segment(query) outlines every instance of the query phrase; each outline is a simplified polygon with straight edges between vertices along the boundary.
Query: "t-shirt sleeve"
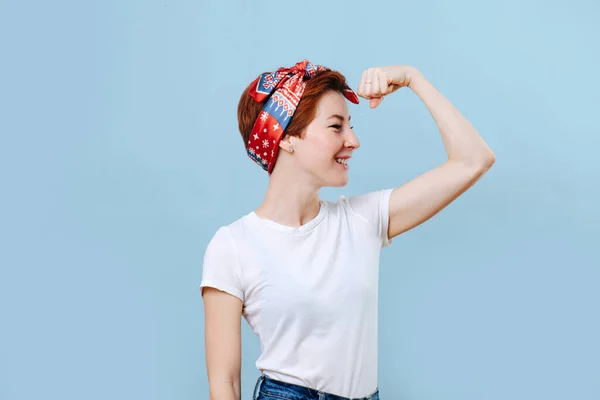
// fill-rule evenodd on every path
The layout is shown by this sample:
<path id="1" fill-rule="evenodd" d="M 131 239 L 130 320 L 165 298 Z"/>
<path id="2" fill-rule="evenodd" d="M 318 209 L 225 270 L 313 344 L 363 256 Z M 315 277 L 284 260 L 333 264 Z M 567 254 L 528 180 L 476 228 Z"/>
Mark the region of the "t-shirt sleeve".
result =
<path id="1" fill-rule="evenodd" d="M 244 301 L 244 293 L 240 268 L 238 263 L 237 254 L 233 240 L 227 228 L 228 227 L 221 227 L 210 241 L 205 252 L 203 261 L 202 278 L 200 286 L 201 295 L 203 292 L 203 287 L 212 287 L 230 294 Z"/>
<path id="2" fill-rule="evenodd" d="M 386 189 L 346 198 L 345 199 L 350 209 L 371 224 L 375 230 L 376 234 L 381 238 L 381 247 L 387 247 L 393 242 L 388 236 L 389 214 L 389 201 L 393 189 Z"/>

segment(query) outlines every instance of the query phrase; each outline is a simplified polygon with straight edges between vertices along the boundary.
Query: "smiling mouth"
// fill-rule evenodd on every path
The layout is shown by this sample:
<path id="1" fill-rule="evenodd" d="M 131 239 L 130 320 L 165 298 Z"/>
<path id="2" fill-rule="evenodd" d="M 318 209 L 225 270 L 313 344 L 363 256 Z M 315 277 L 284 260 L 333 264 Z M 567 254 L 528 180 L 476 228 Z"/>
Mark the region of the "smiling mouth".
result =
<path id="1" fill-rule="evenodd" d="M 335 159 L 336 163 L 341 165 L 344 169 L 348 169 L 348 164 L 347 166 L 348 159 L 344 158 L 343 159 L 339 158 Z"/>

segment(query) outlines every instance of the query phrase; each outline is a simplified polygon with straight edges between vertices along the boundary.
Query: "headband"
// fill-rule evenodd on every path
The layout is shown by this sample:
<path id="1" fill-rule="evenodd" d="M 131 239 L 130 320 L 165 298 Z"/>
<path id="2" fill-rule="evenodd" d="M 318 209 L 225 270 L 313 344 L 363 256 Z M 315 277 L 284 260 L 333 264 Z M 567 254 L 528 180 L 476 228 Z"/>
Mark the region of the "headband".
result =
<path id="1" fill-rule="evenodd" d="M 307 59 L 289 68 L 282 67 L 275 72 L 265 73 L 258 76 L 250 85 L 249 93 L 257 102 L 261 102 L 268 98 L 253 127 L 247 146 L 247 155 L 270 174 L 276 161 L 279 149 L 279 143 L 298 105 L 306 87 L 306 81 L 314 76 L 319 72 L 330 70 L 324 66 L 312 64 Z M 350 101 L 355 104 L 360 103 L 357 96 L 347 84 L 341 93 Z"/>

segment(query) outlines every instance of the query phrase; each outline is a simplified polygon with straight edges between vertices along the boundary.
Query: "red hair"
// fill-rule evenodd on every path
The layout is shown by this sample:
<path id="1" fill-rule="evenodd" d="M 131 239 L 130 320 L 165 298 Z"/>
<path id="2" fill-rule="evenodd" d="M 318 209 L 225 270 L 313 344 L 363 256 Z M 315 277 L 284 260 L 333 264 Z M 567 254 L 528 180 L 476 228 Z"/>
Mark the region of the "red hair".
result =
<path id="1" fill-rule="evenodd" d="M 288 126 L 283 136 L 293 136 L 302 137 L 305 128 L 315 117 L 318 102 L 323 94 L 328 90 L 343 91 L 346 84 L 346 79 L 341 73 L 332 70 L 318 71 L 311 79 L 307 80 L 305 90 Z M 257 102 L 249 95 L 250 85 L 242 93 L 238 106 L 238 121 L 239 129 L 246 148 L 250 137 L 251 131 L 258 116 L 268 98 L 261 102 Z"/>

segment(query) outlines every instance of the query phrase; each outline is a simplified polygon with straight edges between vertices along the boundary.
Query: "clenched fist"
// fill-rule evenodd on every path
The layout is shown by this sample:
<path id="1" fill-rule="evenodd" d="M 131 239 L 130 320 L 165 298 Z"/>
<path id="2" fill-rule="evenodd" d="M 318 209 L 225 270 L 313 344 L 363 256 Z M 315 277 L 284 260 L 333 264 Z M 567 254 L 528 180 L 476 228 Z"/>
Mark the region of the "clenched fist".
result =
<path id="1" fill-rule="evenodd" d="M 380 104 L 385 96 L 405 86 L 410 86 L 413 78 L 419 73 L 415 68 L 404 65 L 391 65 L 393 66 L 375 67 L 369 68 L 363 72 L 357 93 L 360 96 L 370 101 L 370 107 L 375 108 Z"/>

